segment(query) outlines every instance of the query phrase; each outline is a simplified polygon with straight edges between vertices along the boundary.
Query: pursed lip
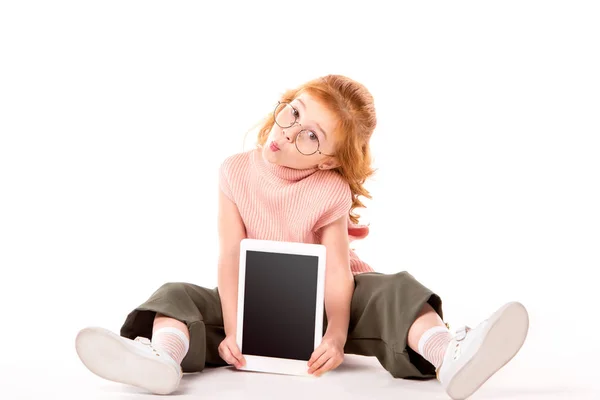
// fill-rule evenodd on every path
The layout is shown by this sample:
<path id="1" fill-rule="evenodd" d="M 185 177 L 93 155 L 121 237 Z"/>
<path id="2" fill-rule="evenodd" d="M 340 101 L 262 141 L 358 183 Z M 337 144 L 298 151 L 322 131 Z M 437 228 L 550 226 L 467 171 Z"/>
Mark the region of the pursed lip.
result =
<path id="1" fill-rule="evenodd" d="M 276 150 L 280 150 L 280 148 L 274 141 L 272 142 L 271 142 L 270 146 L 271 148 Z"/>

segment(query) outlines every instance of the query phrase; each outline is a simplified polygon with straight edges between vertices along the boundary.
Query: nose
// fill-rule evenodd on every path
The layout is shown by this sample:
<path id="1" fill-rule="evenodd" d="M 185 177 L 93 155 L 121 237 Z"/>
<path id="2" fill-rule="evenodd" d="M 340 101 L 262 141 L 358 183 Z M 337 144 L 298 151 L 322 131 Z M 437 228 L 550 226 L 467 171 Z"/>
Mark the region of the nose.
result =
<path id="1" fill-rule="evenodd" d="M 290 127 L 281 130 L 284 136 L 289 142 L 293 143 L 299 131 L 297 130 L 291 134 L 288 132 L 285 131 L 291 129 L 296 125 L 301 126 L 296 122 L 295 124 Z"/>

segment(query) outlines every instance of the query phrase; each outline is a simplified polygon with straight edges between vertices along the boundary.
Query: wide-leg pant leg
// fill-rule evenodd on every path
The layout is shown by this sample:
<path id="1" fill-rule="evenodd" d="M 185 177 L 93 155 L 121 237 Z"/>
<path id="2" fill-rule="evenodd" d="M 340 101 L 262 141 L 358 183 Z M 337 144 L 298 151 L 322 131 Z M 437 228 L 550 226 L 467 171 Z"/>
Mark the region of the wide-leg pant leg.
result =
<path id="1" fill-rule="evenodd" d="M 129 313 L 120 331 L 121 336 L 133 339 L 138 336 L 151 338 L 154 319 L 156 312 L 183 322 L 187 325 L 190 335 L 190 347 L 181 365 L 184 372 L 200 372 L 207 366 L 222 366 L 228 364 L 218 355 L 218 347 L 225 336 L 220 298 L 217 288 L 210 289 L 187 283 L 176 282 L 164 284 L 150 296 L 148 300 Z"/>
<path id="2" fill-rule="evenodd" d="M 366 273 L 355 275 L 355 290 L 352 298 L 349 329 L 344 353 L 376 357 L 384 368 L 395 378 L 420 379 L 428 379 L 435 378 L 435 367 L 407 346 L 408 332 L 425 303 L 429 303 L 443 319 L 440 297 L 420 283 L 410 274 L 404 271 L 394 274 Z"/>

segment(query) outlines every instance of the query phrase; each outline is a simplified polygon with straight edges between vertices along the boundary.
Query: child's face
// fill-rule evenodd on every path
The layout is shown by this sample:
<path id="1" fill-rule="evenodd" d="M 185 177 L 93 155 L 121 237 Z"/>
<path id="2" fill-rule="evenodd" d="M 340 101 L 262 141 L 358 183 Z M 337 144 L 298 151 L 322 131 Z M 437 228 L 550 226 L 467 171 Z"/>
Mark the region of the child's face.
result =
<path id="1" fill-rule="evenodd" d="M 304 169 L 317 167 L 332 168 L 336 166 L 334 157 L 330 156 L 335 154 L 336 143 L 334 136 L 334 130 L 336 126 L 336 121 L 329 111 L 307 93 L 303 93 L 290 102 L 288 107 L 279 109 L 277 120 L 283 126 L 293 125 L 287 128 L 274 124 L 263 149 L 263 157 L 269 162 L 295 169 Z"/>

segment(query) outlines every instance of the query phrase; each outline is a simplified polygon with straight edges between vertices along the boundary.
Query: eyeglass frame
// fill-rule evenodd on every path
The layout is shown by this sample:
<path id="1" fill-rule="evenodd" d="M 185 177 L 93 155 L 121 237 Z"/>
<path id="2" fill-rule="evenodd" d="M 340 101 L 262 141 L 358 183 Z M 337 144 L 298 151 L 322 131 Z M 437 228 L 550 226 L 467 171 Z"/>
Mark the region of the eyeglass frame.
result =
<path id="1" fill-rule="evenodd" d="M 320 151 L 320 141 L 318 137 L 314 131 L 306 129 L 301 129 L 294 139 L 294 143 L 296 148 L 299 153 L 306 156 L 310 156 L 318 153 L 325 156 L 334 157 L 334 155 L 327 154 Z M 299 150 L 297 142 L 297 137 L 304 131 L 306 131 L 314 133 L 318 144 L 317 151 L 316 149 L 313 153 L 307 154 Z M 294 116 L 294 122 L 290 125 L 286 127 L 280 125 L 277 121 L 277 116 L 276 112 L 278 107 L 282 104 L 289 105 L 293 109 L 297 111 L 289 102 L 284 102 L 278 101 L 273 112 L 274 121 L 277 125 L 283 129 L 290 128 L 297 124 L 303 128 L 302 125 L 298 121 L 296 116 Z"/>

